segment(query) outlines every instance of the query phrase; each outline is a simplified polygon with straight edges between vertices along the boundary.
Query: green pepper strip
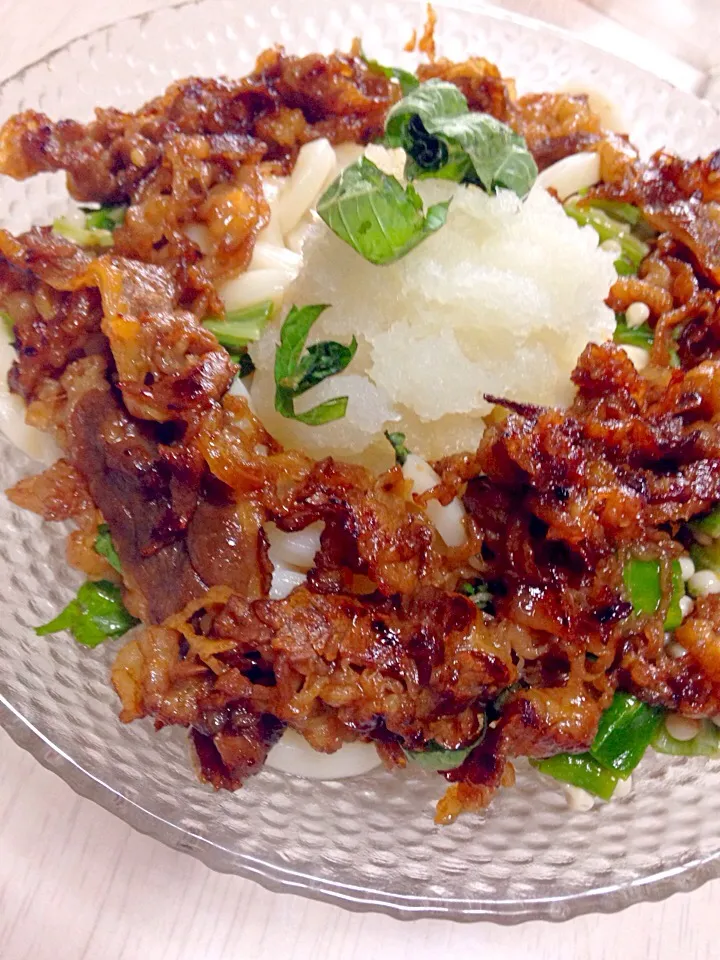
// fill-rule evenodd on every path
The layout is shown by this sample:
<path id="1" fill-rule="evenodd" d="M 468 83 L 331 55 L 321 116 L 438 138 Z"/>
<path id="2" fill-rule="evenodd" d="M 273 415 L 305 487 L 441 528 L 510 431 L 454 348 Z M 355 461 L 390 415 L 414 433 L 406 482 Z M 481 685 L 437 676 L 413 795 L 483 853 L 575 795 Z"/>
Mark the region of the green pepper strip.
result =
<path id="1" fill-rule="evenodd" d="M 690 549 L 690 555 L 695 565 L 696 569 L 701 570 L 705 569 L 713 571 L 717 574 L 720 573 L 720 539 L 713 541 L 710 545 L 693 544 Z"/>
<path id="2" fill-rule="evenodd" d="M 720 507 L 716 507 L 705 516 L 699 519 L 691 521 L 689 525 L 693 532 L 701 533 L 714 539 L 720 538 Z"/>
<path id="3" fill-rule="evenodd" d="M 541 772 L 586 790 L 606 800 L 610 798 L 619 779 L 627 779 L 639 763 L 662 723 L 664 712 L 660 709 L 651 707 L 629 694 L 618 692 L 614 697 L 612 704 L 602 715 L 597 733 L 588 753 L 574 755 L 562 754 L 543 760 L 530 762 Z"/>
<path id="4" fill-rule="evenodd" d="M 630 694 L 617 692 L 610 707 L 602 714 L 597 733 L 590 749 L 591 756 L 603 766 L 614 771 L 619 777 L 626 779 L 639 763 L 662 721 L 663 713 L 661 709 L 650 707 Z"/>
<path id="5" fill-rule="evenodd" d="M 654 332 L 646 322 L 640 326 L 635 328 L 628 327 L 624 314 L 618 314 L 616 320 L 616 326 L 613 338 L 615 343 L 640 347 L 649 351 L 651 349 L 654 339 Z"/>
<path id="6" fill-rule="evenodd" d="M 662 598 L 659 560 L 645 560 L 634 558 L 626 563 L 623 570 L 623 578 L 629 601 L 631 602 L 635 613 L 651 615 L 658 611 Z M 673 630 L 682 623 L 683 616 L 680 607 L 680 601 L 685 592 L 679 561 L 672 561 L 672 595 L 668 606 L 664 625 L 666 630 Z"/>
<path id="7" fill-rule="evenodd" d="M 531 764 L 539 771 L 556 779 L 587 791 L 606 800 L 610 800 L 618 782 L 619 775 L 603 766 L 594 759 L 589 752 L 580 754 L 560 754 L 543 760 L 531 760 Z"/>

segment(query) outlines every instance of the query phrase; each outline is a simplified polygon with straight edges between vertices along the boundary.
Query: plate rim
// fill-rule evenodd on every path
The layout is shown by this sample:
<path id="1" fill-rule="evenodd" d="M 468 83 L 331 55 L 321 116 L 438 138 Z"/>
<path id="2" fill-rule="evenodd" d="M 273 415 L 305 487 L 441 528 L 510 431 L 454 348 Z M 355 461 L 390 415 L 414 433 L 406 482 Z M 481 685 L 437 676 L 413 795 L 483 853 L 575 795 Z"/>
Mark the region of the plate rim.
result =
<path id="1" fill-rule="evenodd" d="M 417 897 L 346 884 L 306 874 L 247 856 L 234 860 L 234 851 L 168 821 L 122 794 L 56 746 L 0 692 L 0 725 L 16 745 L 30 754 L 42 767 L 59 777 L 78 795 L 109 812 L 140 833 L 196 859 L 215 872 L 250 879 L 272 893 L 294 894 L 361 913 L 381 913 L 399 920 L 442 919 L 463 922 L 487 921 L 505 926 L 541 920 L 558 923 L 591 913 L 612 914 L 640 902 L 657 902 L 677 893 L 687 893 L 720 876 L 720 850 L 625 884 L 617 883 L 559 897 L 537 897 L 523 901 Z M 469 0 L 433 0 L 436 7 L 467 13 L 477 21 L 503 22 L 600 52 L 603 56 L 653 79 L 654 83 L 673 90 L 678 89 L 673 83 L 566 29 L 513 11 L 477 7 Z M 75 45 L 104 35 L 120 26 L 133 23 L 141 25 L 158 16 L 192 7 L 200 7 L 215 0 L 183 0 L 142 13 L 120 18 L 76 36 L 31 61 L 0 82 L 0 95 L 12 84 L 22 81 L 27 73 L 51 61 Z M 720 119 L 720 109 L 692 91 L 682 90 L 683 94 L 703 103 Z M 401 5 L 424 11 L 424 0 L 394 0 Z M 352 0 L 333 0 L 338 6 L 347 5 Z M 371 0 L 370 9 L 383 0 Z"/>

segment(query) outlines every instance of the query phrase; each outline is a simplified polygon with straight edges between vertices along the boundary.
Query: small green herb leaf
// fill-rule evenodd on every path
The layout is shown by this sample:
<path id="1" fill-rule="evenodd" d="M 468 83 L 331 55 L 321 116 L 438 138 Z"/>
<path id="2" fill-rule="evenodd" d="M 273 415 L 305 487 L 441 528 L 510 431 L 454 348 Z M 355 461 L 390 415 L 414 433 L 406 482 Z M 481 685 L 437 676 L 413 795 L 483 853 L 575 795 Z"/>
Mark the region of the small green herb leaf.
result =
<path id="1" fill-rule="evenodd" d="M 405 446 L 406 435 L 400 432 L 391 432 L 385 431 L 385 436 L 392 446 L 395 454 L 396 463 L 402 466 L 405 462 L 411 451 Z"/>
<path id="2" fill-rule="evenodd" d="M 40 636 L 55 633 L 65 629 L 69 630 L 77 641 L 85 646 L 94 647 L 111 637 L 121 636 L 139 622 L 129 614 L 123 603 L 121 590 L 117 585 L 105 580 L 87 582 L 80 587 L 77 595 L 58 616 L 48 623 L 35 628 L 36 634 Z"/>
<path id="3" fill-rule="evenodd" d="M 353 337 L 349 347 L 334 341 L 322 341 L 309 346 L 297 366 L 295 375 L 282 385 L 291 388 L 297 397 L 321 382 L 328 377 L 339 373 L 347 367 L 355 355 L 357 348 L 357 339 Z"/>
<path id="4" fill-rule="evenodd" d="M 406 254 L 446 223 L 448 202 L 434 204 L 424 214 L 421 198 L 412 186 L 404 188 L 396 178 L 386 174 L 367 158 L 363 157 L 344 170 L 323 195 L 317 205 L 317 213 L 338 236 L 371 263 L 378 265 L 392 263 Z"/>
<path id="5" fill-rule="evenodd" d="M 469 111 L 466 98 L 454 84 L 434 79 L 420 85 L 390 109 L 386 121 L 386 143 L 393 147 L 402 147 L 408 155 L 405 172 L 408 180 L 428 177 L 480 184 L 488 193 L 500 188 L 512 190 L 520 197 L 526 196 L 538 175 L 537 166 L 523 138 L 509 127 L 488 114 Z"/>
<path id="6" fill-rule="evenodd" d="M 422 750 L 403 750 L 408 759 L 425 769 L 434 772 L 449 770 L 459 767 L 465 760 L 476 746 L 481 743 L 484 736 L 484 730 L 482 735 L 470 745 L 456 749 L 448 749 L 433 741 L 429 741 Z"/>
<path id="7" fill-rule="evenodd" d="M 350 346 L 345 346 L 334 341 L 325 341 L 311 345 L 303 356 L 306 341 L 312 327 L 327 305 L 309 305 L 302 308 L 292 307 L 283 324 L 275 360 L 275 379 L 276 385 L 275 408 L 282 416 L 314 426 L 321 425 L 343 417 L 346 413 L 348 397 L 338 397 L 324 402 L 303 413 L 295 412 L 294 399 L 327 378 L 344 370 L 353 358 L 357 349 L 357 342 L 354 336 Z"/>
<path id="8" fill-rule="evenodd" d="M 121 572 L 121 564 L 110 534 L 110 527 L 106 524 L 101 524 L 98 527 L 94 548 L 97 553 L 106 558 L 108 562 L 117 572 Z"/>
<path id="9" fill-rule="evenodd" d="M 377 60 L 367 58 L 364 53 L 361 53 L 361 58 L 372 72 L 379 73 L 390 79 L 399 83 L 404 96 L 419 86 L 420 82 L 416 76 L 404 69 L 380 64 Z"/>
<path id="10" fill-rule="evenodd" d="M 450 82 L 437 79 L 432 79 L 419 86 L 390 109 L 387 115 L 385 126 L 386 141 L 389 146 L 407 148 L 413 145 L 412 137 L 409 133 L 409 128 L 414 118 L 419 119 L 427 134 L 431 135 L 439 132 L 448 120 L 467 115 L 469 111 L 467 100 L 458 87 Z"/>

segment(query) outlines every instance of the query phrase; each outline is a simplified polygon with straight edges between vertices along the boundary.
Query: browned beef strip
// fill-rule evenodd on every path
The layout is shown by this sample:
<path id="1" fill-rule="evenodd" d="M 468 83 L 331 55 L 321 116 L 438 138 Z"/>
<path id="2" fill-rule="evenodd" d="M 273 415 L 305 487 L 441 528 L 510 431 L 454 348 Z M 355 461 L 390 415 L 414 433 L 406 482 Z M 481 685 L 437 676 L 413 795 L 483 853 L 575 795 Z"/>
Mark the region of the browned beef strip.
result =
<path id="1" fill-rule="evenodd" d="M 252 597 L 268 592 L 269 578 L 265 541 L 258 533 L 258 517 L 242 517 L 231 500 L 207 499 L 202 489 L 203 465 L 184 448 L 164 447 L 150 438 L 147 427 L 138 425 L 125 414 L 111 391 L 93 390 L 77 403 L 68 426 L 69 456 L 87 481 L 93 499 L 108 524 L 132 595 L 138 593 L 139 611 L 145 621 L 158 624 L 215 585 L 226 584 Z"/>

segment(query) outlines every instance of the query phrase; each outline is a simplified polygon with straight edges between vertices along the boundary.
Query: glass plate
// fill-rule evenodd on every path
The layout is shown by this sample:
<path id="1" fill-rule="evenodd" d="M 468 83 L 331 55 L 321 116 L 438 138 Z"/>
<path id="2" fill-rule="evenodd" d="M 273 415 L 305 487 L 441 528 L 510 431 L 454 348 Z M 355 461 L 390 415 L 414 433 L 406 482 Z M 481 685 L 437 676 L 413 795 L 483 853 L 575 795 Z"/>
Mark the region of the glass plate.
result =
<path id="1" fill-rule="evenodd" d="M 649 757 L 638 772 L 632 796 L 586 813 L 569 813 L 561 792 L 544 784 L 531 770 L 521 770 L 517 788 L 503 792 L 486 816 L 466 816 L 450 827 L 436 827 L 431 816 L 443 785 L 437 777 L 378 771 L 349 781 L 317 782 L 264 771 L 239 792 L 215 794 L 195 780 L 183 731 L 167 729 L 156 735 L 149 722 L 121 726 L 107 676 L 117 641 L 90 652 L 65 635 L 38 639 L 31 630 L 65 604 L 78 583 L 64 561 L 64 530 L 17 509 L 0 496 L 1 654 L 0 715 L 11 736 L 77 790 L 149 835 L 196 856 L 215 869 L 253 878 L 273 890 L 292 891 L 357 909 L 384 911 L 398 917 L 485 918 L 508 924 L 526 919 L 560 920 L 591 910 L 613 911 L 634 902 L 691 889 L 720 871 L 720 763 Z M 369 54 L 391 64 L 412 62 L 401 49 L 425 13 L 418 4 L 291 1 L 243 6 L 234 0 L 207 0 L 122 22 L 74 42 L 8 81 L 0 90 L 0 117 L 31 106 L 54 116 L 88 118 L 95 104 L 133 107 L 161 92 L 171 80 L 190 74 L 244 74 L 261 49 L 278 41 L 297 53 L 346 47 L 359 34 Z M 476 53 L 498 63 L 505 74 L 517 77 L 519 90 L 547 90 L 575 78 L 601 88 L 623 106 L 634 138 L 644 151 L 664 145 L 690 155 L 720 144 L 720 120 L 710 106 L 605 53 L 535 23 L 442 6 L 438 31 L 439 50 L 455 60 Z M 45 176 L 26 183 L 1 182 L 0 207 L 4 224 L 16 230 L 51 219 L 65 204 L 62 176 Z M 3 444 L 0 453 L 0 482 L 4 488 L 32 468 L 27 458 Z"/>

